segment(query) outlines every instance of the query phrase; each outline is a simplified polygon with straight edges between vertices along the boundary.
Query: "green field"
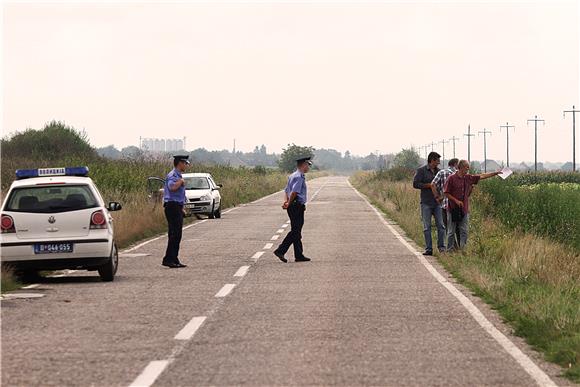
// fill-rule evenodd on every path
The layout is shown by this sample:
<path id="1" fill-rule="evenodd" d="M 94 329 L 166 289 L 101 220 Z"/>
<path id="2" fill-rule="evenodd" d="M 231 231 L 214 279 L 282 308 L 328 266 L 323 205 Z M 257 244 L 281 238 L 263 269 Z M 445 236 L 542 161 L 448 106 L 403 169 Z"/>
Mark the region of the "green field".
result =
<path id="1" fill-rule="evenodd" d="M 506 180 L 492 179 L 481 182 L 481 190 L 490 195 L 494 205 L 489 207 L 490 213 L 501 220 L 503 224 L 512 229 L 530 232 L 540 236 L 544 236 L 571 246 L 580 251 L 580 174 L 562 173 L 544 173 L 535 175 L 529 174 L 514 175 Z"/>
<path id="2" fill-rule="evenodd" d="M 513 328 L 516 334 L 524 337 L 529 344 L 546 355 L 546 359 L 562 366 L 564 375 L 580 383 L 580 248 L 577 243 L 580 232 L 580 190 L 576 181 L 578 175 L 567 174 L 516 175 L 504 181 L 498 178 L 482 181 L 473 194 L 469 244 L 465 251 L 437 256 L 439 261 L 461 282 L 494 307 Z M 370 200 L 403 228 L 407 234 L 420 245 L 424 244 L 419 210 L 419 192 L 411 187 L 411 171 L 384 171 L 355 175 L 351 180 Z"/>

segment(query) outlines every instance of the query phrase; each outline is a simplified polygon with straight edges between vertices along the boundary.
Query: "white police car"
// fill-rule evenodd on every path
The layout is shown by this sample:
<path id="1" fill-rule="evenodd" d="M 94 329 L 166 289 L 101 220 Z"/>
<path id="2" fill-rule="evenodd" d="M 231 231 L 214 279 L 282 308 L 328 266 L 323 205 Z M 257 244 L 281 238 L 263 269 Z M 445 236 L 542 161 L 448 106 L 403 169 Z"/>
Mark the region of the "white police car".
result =
<path id="1" fill-rule="evenodd" d="M 52 168 L 16 171 L 16 177 L 7 194 L 1 209 L 1 259 L 3 264 L 8 264 L 19 270 L 42 270 L 75 269 L 98 270 L 101 279 L 105 281 L 113 281 L 118 265 L 118 253 L 114 238 L 113 221 L 109 211 L 121 210 L 121 205 L 115 201 L 105 204 L 101 195 L 94 183 L 88 176 L 88 167 L 75 167 L 73 168 Z"/>

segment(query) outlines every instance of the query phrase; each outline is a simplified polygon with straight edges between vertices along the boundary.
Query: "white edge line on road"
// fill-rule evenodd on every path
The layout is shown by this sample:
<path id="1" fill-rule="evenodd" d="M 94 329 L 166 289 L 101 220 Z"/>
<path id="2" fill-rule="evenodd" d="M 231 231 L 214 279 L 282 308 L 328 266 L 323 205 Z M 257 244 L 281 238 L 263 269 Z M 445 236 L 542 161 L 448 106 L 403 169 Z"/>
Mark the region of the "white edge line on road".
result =
<path id="1" fill-rule="evenodd" d="M 249 203 L 247 204 L 253 204 L 258 203 L 269 198 L 281 193 L 285 191 L 281 190 L 279 191 L 278 191 L 263 197 Z"/>
<path id="2" fill-rule="evenodd" d="M 279 229 L 278 228 L 277 233 L 283 233 L 285 231 L 282 227 L 281 229 Z"/>
<path id="3" fill-rule="evenodd" d="M 234 277 L 244 277 L 247 273 L 250 267 L 251 266 L 241 266 L 234 275 Z"/>
<path id="4" fill-rule="evenodd" d="M 252 259 L 257 260 L 266 252 L 262 251 L 258 251 L 260 252 L 256 252 L 252 257 Z"/>
<path id="5" fill-rule="evenodd" d="M 182 230 L 186 230 L 196 225 L 198 225 L 204 223 L 208 221 L 208 219 L 204 219 L 197 222 L 195 222 L 186 226 L 182 228 Z"/>
<path id="6" fill-rule="evenodd" d="M 33 284 L 29 285 L 22 287 L 22 289 L 32 289 L 36 288 L 40 286 L 40 284 Z"/>
<path id="7" fill-rule="evenodd" d="M 221 298 L 225 297 L 230 294 L 233 289 L 234 289 L 236 285 L 234 284 L 225 284 L 219 291 L 215 296 L 217 298 Z"/>
<path id="8" fill-rule="evenodd" d="M 266 243 L 264 247 L 262 248 L 265 250 L 271 249 L 273 247 L 273 243 Z"/>
<path id="9" fill-rule="evenodd" d="M 174 338 L 176 340 L 187 340 L 191 339 L 196 332 L 203 324 L 207 317 L 205 316 L 201 316 L 199 317 L 193 317 L 178 333 Z"/>
<path id="10" fill-rule="evenodd" d="M 286 223 L 282 225 L 281 224 L 281 228 L 287 228 L 289 225 Z"/>
<path id="11" fill-rule="evenodd" d="M 277 241 L 280 235 L 279 234 L 275 234 L 277 235 L 272 236 L 271 240 L 275 241 L 276 239 Z"/>
<path id="12" fill-rule="evenodd" d="M 450 282 L 445 279 L 422 255 L 421 253 L 417 251 L 387 222 L 382 214 L 357 190 L 353 186 L 347 179 L 348 184 L 373 210 L 383 223 L 408 250 L 414 254 L 439 283 L 445 287 L 465 308 L 476 321 L 490 336 L 496 340 L 507 353 L 511 355 L 522 368 L 541 386 L 557 386 L 543 370 L 542 370 L 508 338 L 494 326 L 474 304 Z"/>
<path id="13" fill-rule="evenodd" d="M 289 220 L 285 222 L 287 223 L 285 224 L 290 224 L 291 221 Z"/>
<path id="14" fill-rule="evenodd" d="M 150 243 L 160 239 L 166 235 L 161 235 L 145 241 L 135 246 L 120 252 L 121 253 L 128 253 L 136 250 Z"/>
<path id="15" fill-rule="evenodd" d="M 159 376 L 165 369 L 170 362 L 167 360 L 159 360 L 157 361 L 151 361 L 137 378 L 133 382 L 129 387 L 148 387 L 152 385 Z"/>
<path id="16" fill-rule="evenodd" d="M 309 201 L 311 202 L 314 201 L 314 200 L 322 190 L 322 189 L 326 187 L 327 183 L 324 183 L 311 197 Z"/>

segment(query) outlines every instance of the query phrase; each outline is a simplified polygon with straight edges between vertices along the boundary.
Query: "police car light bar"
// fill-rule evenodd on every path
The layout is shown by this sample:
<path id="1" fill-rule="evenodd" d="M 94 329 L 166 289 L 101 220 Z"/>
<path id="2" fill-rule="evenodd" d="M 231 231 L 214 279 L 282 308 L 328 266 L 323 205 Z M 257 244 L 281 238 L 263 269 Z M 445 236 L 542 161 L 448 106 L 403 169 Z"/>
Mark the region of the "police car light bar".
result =
<path id="1" fill-rule="evenodd" d="M 67 167 L 65 168 L 42 168 L 38 169 L 16 170 L 16 178 L 19 179 L 33 178 L 37 177 L 60 176 L 77 176 L 86 177 L 89 172 L 89 167 Z"/>

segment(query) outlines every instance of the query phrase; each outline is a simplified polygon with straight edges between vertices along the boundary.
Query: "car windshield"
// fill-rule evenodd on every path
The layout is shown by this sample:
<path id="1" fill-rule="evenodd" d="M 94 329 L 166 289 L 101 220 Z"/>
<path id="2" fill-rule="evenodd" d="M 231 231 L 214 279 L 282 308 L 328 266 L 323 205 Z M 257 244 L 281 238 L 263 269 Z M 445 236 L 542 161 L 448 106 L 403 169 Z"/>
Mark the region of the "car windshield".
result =
<path id="1" fill-rule="evenodd" d="M 206 177 L 186 177 L 184 178 L 185 182 L 185 186 L 187 190 L 204 189 L 208 189 L 210 188 L 208 180 Z"/>
<path id="2" fill-rule="evenodd" d="M 86 185 L 68 185 L 56 186 L 52 185 L 50 186 L 37 186 L 17 188 L 13 190 L 6 204 L 5 211 L 39 213 L 53 213 L 74 211 L 98 207 L 98 203 L 90 188 Z"/>

